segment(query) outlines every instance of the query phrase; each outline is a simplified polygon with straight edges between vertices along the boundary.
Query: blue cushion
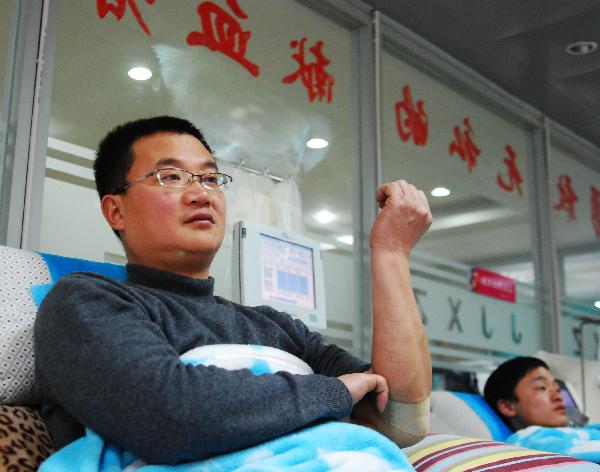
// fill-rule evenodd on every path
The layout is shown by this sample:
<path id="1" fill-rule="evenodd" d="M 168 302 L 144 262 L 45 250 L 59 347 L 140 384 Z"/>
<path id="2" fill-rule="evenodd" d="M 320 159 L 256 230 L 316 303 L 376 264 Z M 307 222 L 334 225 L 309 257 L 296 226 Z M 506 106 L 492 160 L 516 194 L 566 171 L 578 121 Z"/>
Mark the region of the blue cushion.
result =
<path id="1" fill-rule="evenodd" d="M 35 284 L 30 287 L 31 294 L 34 301 L 38 307 L 57 281 L 64 276 L 74 272 L 91 272 L 96 273 L 122 281 L 126 279 L 126 271 L 124 266 L 105 262 L 98 262 L 82 259 L 67 257 L 44 253 L 39 253 L 46 263 L 51 277 L 52 282 L 47 284 Z"/>
<path id="2" fill-rule="evenodd" d="M 30 291 L 34 302 L 38 308 L 45 297 L 47 295 L 54 285 L 54 282 L 46 284 L 35 284 L 30 286 Z"/>
<path id="3" fill-rule="evenodd" d="M 92 272 L 107 276 L 121 281 L 125 279 L 126 275 L 125 266 L 103 262 L 98 262 L 82 259 L 67 257 L 44 253 L 40 253 L 47 265 L 53 282 L 55 282 L 65 275 L 75 272 Z"/>

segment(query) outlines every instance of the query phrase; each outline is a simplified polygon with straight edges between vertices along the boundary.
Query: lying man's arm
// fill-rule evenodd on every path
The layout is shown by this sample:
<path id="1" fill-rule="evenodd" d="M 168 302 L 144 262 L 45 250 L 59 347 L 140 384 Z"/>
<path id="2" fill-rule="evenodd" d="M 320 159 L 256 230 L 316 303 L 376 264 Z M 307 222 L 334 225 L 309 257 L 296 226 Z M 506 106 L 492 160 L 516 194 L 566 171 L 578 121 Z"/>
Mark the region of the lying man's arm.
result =
<path id="1" fill-rule="evenodd" d="M 373 324 L 372 365 L 371 371 L 384 377 L 388 383 L 390 401 L 383 415 L 378 415 L 371 399 L 367 397 L 354 410 L 354 420 L 373 427 L 403 446 L 417 442 L 427 433 L 432 373 L 427 340 L 411 285 L 408 260 L 412 249 L 431 224 L 432 218 L 427 200 L 423 192 L 402 180 L 381 185 L 377 193 L 377 200 L 381 211 L 377 217 L 370 234 L 372 280 Z"/>

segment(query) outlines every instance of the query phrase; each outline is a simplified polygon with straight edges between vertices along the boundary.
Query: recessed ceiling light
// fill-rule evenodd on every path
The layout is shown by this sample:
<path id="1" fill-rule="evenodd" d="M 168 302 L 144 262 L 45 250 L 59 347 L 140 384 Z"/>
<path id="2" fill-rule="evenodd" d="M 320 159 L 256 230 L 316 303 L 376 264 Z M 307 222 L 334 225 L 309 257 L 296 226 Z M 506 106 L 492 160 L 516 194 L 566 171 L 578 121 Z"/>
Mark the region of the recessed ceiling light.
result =
<path id="1" fill-rule="evenodd" d="M 600 300 L 599 300 L 595 302 L 594 305 L 596 308 L 600 309 Z"/>
<path id="2" fill-rule="evenodd" d="M 450 190 L 444 187 L 437 187 L 433 189 L 430 192 L 432 196 L 437 197 L 445 197 L 449 195 L 451 193 Z"/>
<path id="3" fill-rule="evenodd" d="M 351 235 L 344 235 L 336 238 L 336 240 L 345 244 L 352 245 L 353 245 L 353 236 Z"/>
<path id="4" fill-rule="evenodd" d="M 576 41 L 566 46 L 566 50 L 568 54 L 575 55 L 584 55 L 589 54 L 593 52 L 597 49 L 598 45 L 595 41 Z"/>
<path id="5" fill-rule="evenodd" d="M 307 140 L 306 146 L 313 149 L 319 149 L 324 148 L 328 146 L 328 142 L 324 139 L 320 138 L 313 138 L 308 141 Z"/>
<path id="6" fill-rule="evenodd" d="M 323 224 L 327 224 L 334 220 L 336 217 L 336 215 L 329 211 L 325 209 L 326 210 L 322 210 L 315 214 L 315 218 L 319 223 Z"/>
<path id="7" fill-rule="evenodd" d="M 152 73 L 148 68 L 142 67 L 133 67 L 135 68 L 131 68 L 128 72 L 128 76 L 133 79 L 135 80 L 142 81 L 150 79 L 152 77 Z"/>

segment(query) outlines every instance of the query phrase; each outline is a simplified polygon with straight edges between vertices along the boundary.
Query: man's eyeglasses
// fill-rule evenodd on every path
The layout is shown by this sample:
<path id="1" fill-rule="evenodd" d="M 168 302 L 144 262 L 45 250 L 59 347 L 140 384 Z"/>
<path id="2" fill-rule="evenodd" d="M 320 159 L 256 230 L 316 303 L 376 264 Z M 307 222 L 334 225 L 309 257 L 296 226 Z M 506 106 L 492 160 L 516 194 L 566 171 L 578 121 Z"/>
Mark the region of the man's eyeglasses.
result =
<path id="1" fill-rule="evenodd" d="M 192 184 L 196 177 L 200 184 L 205 188 L 210 190 L 219 189 L 223 190 L 227 189 L 228 184 L 232 182 L 232 177 L 226 174 L 216 172 L 212 172 L 200 174 L 195 174 L 186 170 L 178 168 L 161 168 L 163 169 L 154 170 L 130 183 L 118 189 L 116 193 L 122 193 L 130 187 L 142 181 L 151 176 L 155 176 L 161 186 L 170 187 L 186 187 Z"/>

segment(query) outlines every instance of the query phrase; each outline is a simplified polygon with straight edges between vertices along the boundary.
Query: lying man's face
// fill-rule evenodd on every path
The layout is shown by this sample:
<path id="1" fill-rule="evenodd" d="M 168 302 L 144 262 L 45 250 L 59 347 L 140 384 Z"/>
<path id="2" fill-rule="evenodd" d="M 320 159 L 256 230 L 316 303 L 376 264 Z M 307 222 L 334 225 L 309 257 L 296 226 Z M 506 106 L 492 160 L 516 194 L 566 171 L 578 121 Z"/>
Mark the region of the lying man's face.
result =
<path id="1" fill-rule="evenodd" d="M 510 418 L 518 430 L 532 425 L 552 427 L 566 426 L 568 422 L 565 405 L 559 388 L 553 376 L 549 370 L 543 367 L 537 367 L 526 374 L 518 383 L 514 392 L 517 400 L 499 400 L 498 408 L 502 414 Z"/>

